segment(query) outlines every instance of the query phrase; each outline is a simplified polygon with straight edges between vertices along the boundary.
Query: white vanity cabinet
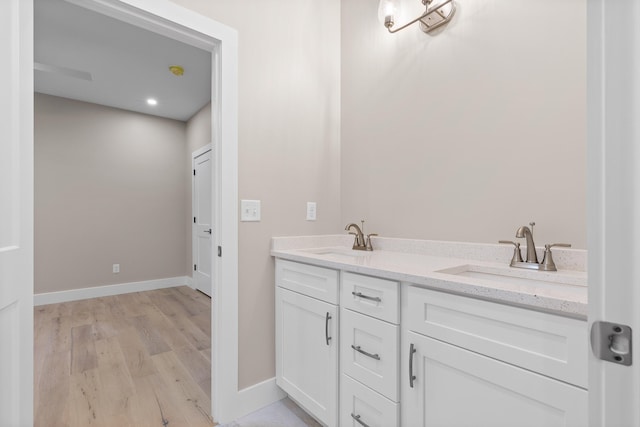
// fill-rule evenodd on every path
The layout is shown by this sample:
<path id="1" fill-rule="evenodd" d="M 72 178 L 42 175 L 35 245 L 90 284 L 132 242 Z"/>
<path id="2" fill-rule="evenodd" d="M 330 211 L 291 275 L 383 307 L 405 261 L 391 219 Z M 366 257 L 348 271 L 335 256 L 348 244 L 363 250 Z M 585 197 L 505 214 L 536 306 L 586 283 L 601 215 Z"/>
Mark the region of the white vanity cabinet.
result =
<path id="1" fill-rule="evenodd" d="M 276 383 L 308 412 L 328 427 L 582 427 L 587 425 L 587 357 L 589 353 L 586 321 L 488 300 L 429 289 L 424 286 L 277 258 L 276 266 Z"/>
<path id="2" fill-rule="evenodd" d="M 586 322 L 578 320 L 485 301 L 408 286 L 404 301 L 406 305 L 406 329 L 403 342 L 402 360 L 402 425 L 408 427 L 453 427 L 572 426 L 579 427 L 587 425 L 587 330 Z"/>
<path id="3" fill-rule="evenodd" d="M 284 260 L 276 260 L 276 383 L 308 412 L 329 427 L 338 426 L 338 353 L 339 339 L 338 330 L 339 313 L 337 305 L 338 297 L 338 271 Z"/>

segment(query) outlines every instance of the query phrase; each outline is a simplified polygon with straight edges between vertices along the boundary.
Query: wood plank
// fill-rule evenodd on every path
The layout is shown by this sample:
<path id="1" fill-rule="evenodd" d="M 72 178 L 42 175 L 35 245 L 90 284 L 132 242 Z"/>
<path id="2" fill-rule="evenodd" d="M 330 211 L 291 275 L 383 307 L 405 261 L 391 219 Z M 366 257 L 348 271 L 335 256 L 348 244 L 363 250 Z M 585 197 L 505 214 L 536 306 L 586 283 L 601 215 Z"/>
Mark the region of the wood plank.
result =
<path id="1" fill-rule="evenodd" d="M 199 328 L 187 317 L 175 315 L 168 317 L 168 320 L 183 334 L 190 344 L 199 350 L 203 350 L 211 348 L 211 335 L 207 335 Z"/>
<path id="2" fill-rule="evenodd" d="M 210 311 L 208 312 L 200 313 L 200 314 L 190 317 L 191 322 L 195 324 L 206 336 L 211 337 L 211 315 Z"/>
<path id="3" fill-rule="evenodd" d="M 189 317 L 193 315 L 187 308 L 184 304 L 181 304 L 179 300 L 171 293 L 165 294 L 154 294 L 149 296 L 152 302 L 168 317 Z"/>
<path id="4" fill-rule="evenodd" d="M 50 425 L 66 425 L 68 417 L 68 404 L 70 368 L 70 356 L 69 351 L 61 352 L 49 353 L 42 364 L 41 372 L 35 376 L 39 378 L 38 383 L 34 385 L 34 407 L 36 415 L 34 425 L 46 427 Z"/>
<path id="5" fill-rule="evenodd" d="M 136 394 L 132 396 L 130 408 L 136 410 L 130 412 L 130 418 L 135 426 L 161 427 L 174 426 L 188 426 L 190 425 L 184 416 L 173 401 L 171 393 L 167 390 L 167 385 L 158 374 L 148 376 L 134 379 Z"/>
<path id="6" fill-rule="evenodd" d="M 62 315 L 52 319 L 50 332 L 51 334 L 50 352 L 54 352 L 69 351 L 71 347 L 71 336 L 72 318 L 68 315 Z"/>
<path id="7" fill-rule="evenodd" d="M 166 352 L 168 353 L 159 354 L 152 357 L 161 375 L 166 383 L 170 385 L 170 391 L 173 397 L 173 401 L 182 411 L 190 425 L 199 426 L 209 426 L 213 425 L 213 420 L 209 413 L 211 402 L 210 396 L 194 384 L 190 374 L 177 357 L 174 352 Z"/>
<path id="8" fill-rule="evenodd" d="M 210 304 L 206 304 L 200 299 L 195 297 L 194 292 L 190 292 L 190 296 L 186 294 L 186 288 L 183 293 L 177 288 L 170 288 L 171 296 L 177 301 L 175 302 L 179 304 L 192 316 L 208 311 L 208 305 Z"/>
<path id="9" fill-rule="evenodd" d="M 204 392 L 210 397 L 211 389 L 211 362 L 204 357 L 199 351 L 190 346 L 186 346 L 175 350 L 173 350 L 180 361 L 190 374 L 193 379 Z"/>
<path id="10" fill-rule="evenodd" d="M 104 426 L 103 417 L 102 417 L 99 392 L 101 388 L 97 369 L 92 369 L 83 371 L 79 373 L 72 374 L 70 378 L 70 400 L 69 423 L 73 426 Z"/>
<path id="11" fill-rule="evenodd" d="M 180 286 L 181 287 L 172 288 L 190 298 L 201 302 L 204 304 L 205 310 L 209 310 L 211 305 L 211 297 L 210 297 L 202 292 L 194 289 L 188 286 Z"/>
<path id="12" fill-rule="evenodd" d="M 154 327 L 153 323 L 147 315 L 133 317 L 132 320 L 133 326 L 137 331 L 143 344 L 146 348 L 150 356 L 165 352 L 172 350 L 171 349 Z"/>
<path id="13" fill-rule="evenodd" d="M 187 338 L 170 319 L 159 310 L 157 311 L 149 312 L 147 315 L 158 333 L 169 346 L 173 350 L 187 345 L 191 345 L 189 340 Z"/>
<path id="14" fill-rule="evenodd" d="M 101 387 L 100 394 L 105 417 L 114 420 L 121 414 L 128 410 L 129 401 L 135 392 L 134 385 L 126 365 L 124 355 L 116 338 L 109 338 L 109 339 L 97 341 L 96 346 L 99 367 L 98 371 Z"/>
<path id="15" fill-rule="evenodd" d="M 81 373 L 85 371 L 97 368 L 97 358 L 94 341 L 94 329 L 92 324 L 88 324 L 86 325 L 76 326 L 71 328 L 71 366 L 70 368 L 71 374 Z"/>
<path id="16" fill-rule="evenodd" d="M 123 353 L 126 364 L 130 374 L 134 378 L 142 377 L 158 373 L 145 347 L 134 328 L 129 328 L 120 333 L 117 338 Z"/>

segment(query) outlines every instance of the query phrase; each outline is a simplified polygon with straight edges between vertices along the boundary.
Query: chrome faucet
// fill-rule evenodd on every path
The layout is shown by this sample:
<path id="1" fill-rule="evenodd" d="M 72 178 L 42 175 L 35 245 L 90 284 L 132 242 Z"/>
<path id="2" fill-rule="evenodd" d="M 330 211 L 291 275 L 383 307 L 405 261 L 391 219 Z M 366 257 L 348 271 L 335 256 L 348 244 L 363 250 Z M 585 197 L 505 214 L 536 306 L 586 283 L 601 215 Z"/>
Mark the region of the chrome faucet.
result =
<path id="1" fill-rule="evenodd" d="M 520 249 L 520 243 L 510 241 L 500 240 L 499 243 L 514 245 L 514 253 L 510 265 L 510 267 L 531 269 L 545 271 L 558 271 L 552 257 L 551 247 L 557 246 L 560 247 L 571 247 L 571 245 L 563 243 L 546 244 L 542 262 L 538 262 L 538 259 L 533 238 L 533 228 L 536 222 L 530 222 L 531 229 L 526 226 L 519 227 L 516 232 L 516 238 L 526 238 L 527 252 L 526 261 L 523 261 Z"/>
<path id="2" fill-rule="evenodd" d="M 356 224 L 352 223 L 348 224 L 345 228 L 346 231 L 355 236 L 354 243 L 352 247 L 353 250 L 361 250 L 372 251 L 373 249 L 371 242 L 371 236 L 377 236 L 377 234 L 373 233 L 366 236 L 366 240 L 363 232 L 365 220 L 361 220 L 362 228 Z M 349 231 L 353 228 L 356 232 Z"/>
<path id="3" fill-rule="evenodd" d="M 527 254 L 525 262 L 530 263 L 534 263 L 538 264 L 538 260 L 534 242 L 533 238 L 533 234 L 532 230 L 535 225 L 535 222 L 530 222 L 531 229 L 526 226 L 522 226 L 517 229 L 516 234 L 516 238 L 526 238 Z"/>

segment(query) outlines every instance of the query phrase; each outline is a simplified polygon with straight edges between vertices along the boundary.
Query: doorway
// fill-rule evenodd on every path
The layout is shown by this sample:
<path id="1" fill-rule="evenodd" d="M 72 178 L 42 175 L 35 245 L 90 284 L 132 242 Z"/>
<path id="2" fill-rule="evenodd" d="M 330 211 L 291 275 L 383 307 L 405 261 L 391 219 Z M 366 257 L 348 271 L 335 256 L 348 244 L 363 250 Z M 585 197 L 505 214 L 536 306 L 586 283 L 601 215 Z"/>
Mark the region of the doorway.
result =
<path id="1" fill-rule="evenodd" d="M 210 52 L 212 65 L 211 86 L 212 111 L 211 120 L 213 129 L 212 140 L 214 148 L 211 152 L 213 165 L 210 185 L 212 228 L 220 231 L 211 238 L 212 247 L 224 247 L 225 257 L 219 257 L 212 252 L 209 256 L 212 274 L 211 279 L 226 285 L 212 288 L 211 340 L 212 344 L 211 364 L 213 401 L 211 413 L 216 420 L 222 422 L 233 419 L 241 408 L 237 401 L 238 396 L 237 377 L 237 203 L 237 36 L 235 31 L 221 24 L 169 2 L 114 0 L 66 0 L 71 3 Z M 224 369 L 218 368 L 222 364 Z"/>

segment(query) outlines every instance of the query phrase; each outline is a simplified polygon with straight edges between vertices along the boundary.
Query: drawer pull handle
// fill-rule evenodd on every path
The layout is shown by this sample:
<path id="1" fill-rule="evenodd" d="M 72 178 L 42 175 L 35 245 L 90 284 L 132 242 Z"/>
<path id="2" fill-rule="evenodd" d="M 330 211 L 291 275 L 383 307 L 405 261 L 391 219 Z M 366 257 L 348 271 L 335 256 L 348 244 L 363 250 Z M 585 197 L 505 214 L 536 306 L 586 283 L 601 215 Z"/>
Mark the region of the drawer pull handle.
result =
<path id="1" fill-rule="evenodd" d="M 333 338 L 329 337 L 329 320 L 333 318 L 332 317 L 329 312 L 326 313 L 325 324 L 325 333 L 326 345 L 328 346 L 330 345 L 329 341 Z"/>
<path id="2" fill-rule="evenodd" d="M 414 388 L 414 381 L 416 377 L 413 373 L 413 354 L 417 351 L 415 348 L 413 342 L 410 346 L 409 363 L 409 380 L 410 388 Z"/>
<path id="3" fill-rule="evenodd" d="M 374 359 L 376 360 L 380 360 L 380 356 L 377 354 L 372 354 L 363 350 L 362 350 L 360 346 L 354 346 L 352 343 L 351 348 L 364 355 Z"/>
<path id="4" fill-rule="evenodd" d="M 373 297 L 363 294 L 360 292 L 352 292 L 352 296 L 353 295 L 357 297 L 374 301 L 379 302 L 383 301 L 382 300 L 381 298 L 377 297 Z"/>
<path id="5" fill-rule="evenodd" d="M 365 422 L 361 420 L 361 416 L 360 415 L 356 415 L 353 413 L 351 413 L 351 417 L 357 422 L 364 427 L 369 427 L 369 425 L 365 423 Z"/>

